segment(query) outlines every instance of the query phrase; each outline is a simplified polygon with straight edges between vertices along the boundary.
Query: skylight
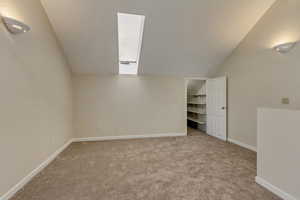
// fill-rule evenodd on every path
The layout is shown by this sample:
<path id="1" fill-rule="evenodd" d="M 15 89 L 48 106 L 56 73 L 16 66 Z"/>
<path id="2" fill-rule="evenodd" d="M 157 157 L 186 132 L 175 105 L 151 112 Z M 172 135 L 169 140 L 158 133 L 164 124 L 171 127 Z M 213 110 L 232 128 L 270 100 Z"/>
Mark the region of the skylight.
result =
<path id="1" fill-rule="evenodd" d="M 118 31 L 119 53 L 119 74 L 136 75 L 138 74 L 138 70 L 139 60 L 142 42 L 145 16 L 122 13 L 118 13 Z"/>

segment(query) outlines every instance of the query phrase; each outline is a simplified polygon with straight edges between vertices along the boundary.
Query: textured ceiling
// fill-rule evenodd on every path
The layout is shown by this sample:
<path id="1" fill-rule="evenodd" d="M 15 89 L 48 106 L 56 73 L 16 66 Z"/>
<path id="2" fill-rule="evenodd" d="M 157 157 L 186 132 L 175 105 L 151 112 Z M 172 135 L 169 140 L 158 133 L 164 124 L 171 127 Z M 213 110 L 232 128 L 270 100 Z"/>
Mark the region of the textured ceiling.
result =
<path id="1" fill-rule="evenodd" d="M 79 74 L 109 74 L 118 72 L 118 55 L 117 12 L 146 15 L 143 42 L 139 71 L 140 74 L 172 75 L 189 76 L 206 76 L 227 57 L 245 36 L 275 0 L 183 0 L 78 0 L 41 0 L 67 56 L 74 73 Z"/>

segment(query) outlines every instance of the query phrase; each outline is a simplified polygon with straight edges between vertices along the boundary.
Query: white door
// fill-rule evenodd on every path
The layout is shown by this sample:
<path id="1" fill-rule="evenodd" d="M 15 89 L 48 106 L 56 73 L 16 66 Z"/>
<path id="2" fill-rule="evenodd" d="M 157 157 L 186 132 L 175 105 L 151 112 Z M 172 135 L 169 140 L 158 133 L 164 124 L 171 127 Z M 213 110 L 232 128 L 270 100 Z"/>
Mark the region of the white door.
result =
<path id="1" fill-rule="evenodd" d="M 227 139 L 227 126 L 226 128 L 227 122 L 227 88 L 226 77 L 219 77 L 221 78 L 209 79 L 208 79 L 206 84 L 207 100 L 207 134 L 218 138 L 226 141 Z"/>

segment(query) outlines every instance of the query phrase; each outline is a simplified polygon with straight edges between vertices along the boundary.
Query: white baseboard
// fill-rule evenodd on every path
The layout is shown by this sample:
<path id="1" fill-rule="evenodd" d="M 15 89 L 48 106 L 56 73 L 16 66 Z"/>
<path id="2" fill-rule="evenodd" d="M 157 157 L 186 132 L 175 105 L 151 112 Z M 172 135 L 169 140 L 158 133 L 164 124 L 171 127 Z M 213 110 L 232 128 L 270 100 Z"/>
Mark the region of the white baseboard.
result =
<path id="1" fill-rule="evenodd" d="M 1 197 L 0 196 L 0 200 L 8 200 L 12 197 L 22 188 L 33 178 L 46 167 L 63 151 L 71 144 L 73 140 L 71 139 L 60 148 L 51 155 L 43 162 L 36 168 L 32 171 L 20 181 L 14 186 L 6 193 Z"/>
<path id="2" fill-rule="evenodd" d="M 256 177 L 255 179 L 256 183 L 257 183 L 267 189 L 275 194 L 281 198 L 285 200 L 297 200 L 296 198 L 289 194 L 283 191 L 277 187 L 268 182 L 262 178 L 257 176 Z"/>
<path id="3" fill-rule="evenodd" d="M 141 135 L 135 135 L 117 136 L 107 136 L 97 137 L 79 138 L 73 138 L 73 142 L 77 142 L 94 141 L 99 141 L 116 140 L 122 140 L 135 139 L 152 138 L 170 137 L 185 136 L 187 136 L 187 133 L 165 133 L 167 134 L 163 134 Z"/>
<path id="4" fill-rule="evenodd" d="M 243 143 L 233 139 L 228 138 L 228 142 L 235 144 L 250 150 L 257 152 L 257 151 L 256 147 Z"/>

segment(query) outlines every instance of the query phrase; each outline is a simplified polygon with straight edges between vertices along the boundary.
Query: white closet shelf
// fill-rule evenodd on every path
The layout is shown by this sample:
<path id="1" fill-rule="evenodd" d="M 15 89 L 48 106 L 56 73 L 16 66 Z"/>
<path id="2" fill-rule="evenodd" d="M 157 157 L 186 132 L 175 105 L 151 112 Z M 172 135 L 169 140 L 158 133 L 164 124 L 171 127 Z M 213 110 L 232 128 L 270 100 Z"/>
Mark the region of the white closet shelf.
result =
<path id="1" fill-rule="evenodd" d="M 206 115 L 206 113 L 204 112 L 199 111 L 201 110 L 193 109 L 188 109 L 187 112 L 189 112 L 198 114 L 202 115 Z"/>
<path id="2" fill-rule="evenodd" d="M 195 122 L 199 124 L 203 124 L 203 125 L 207 123 L 205 121 L 201 121 L 201 120 L 190 117 L 186 118 L 191 121 Z"/>
<path id="3" fill-rule="evenodd" d="M 206 96 L 206 94 L 193 94 L 190 96 Z"/>
<path id="4" fill-rule="evenodd" d="M 187 102 L 187 104 L 191 104 L 200 105 L 206 105 L 206 103 L 194 102 Z"/>

